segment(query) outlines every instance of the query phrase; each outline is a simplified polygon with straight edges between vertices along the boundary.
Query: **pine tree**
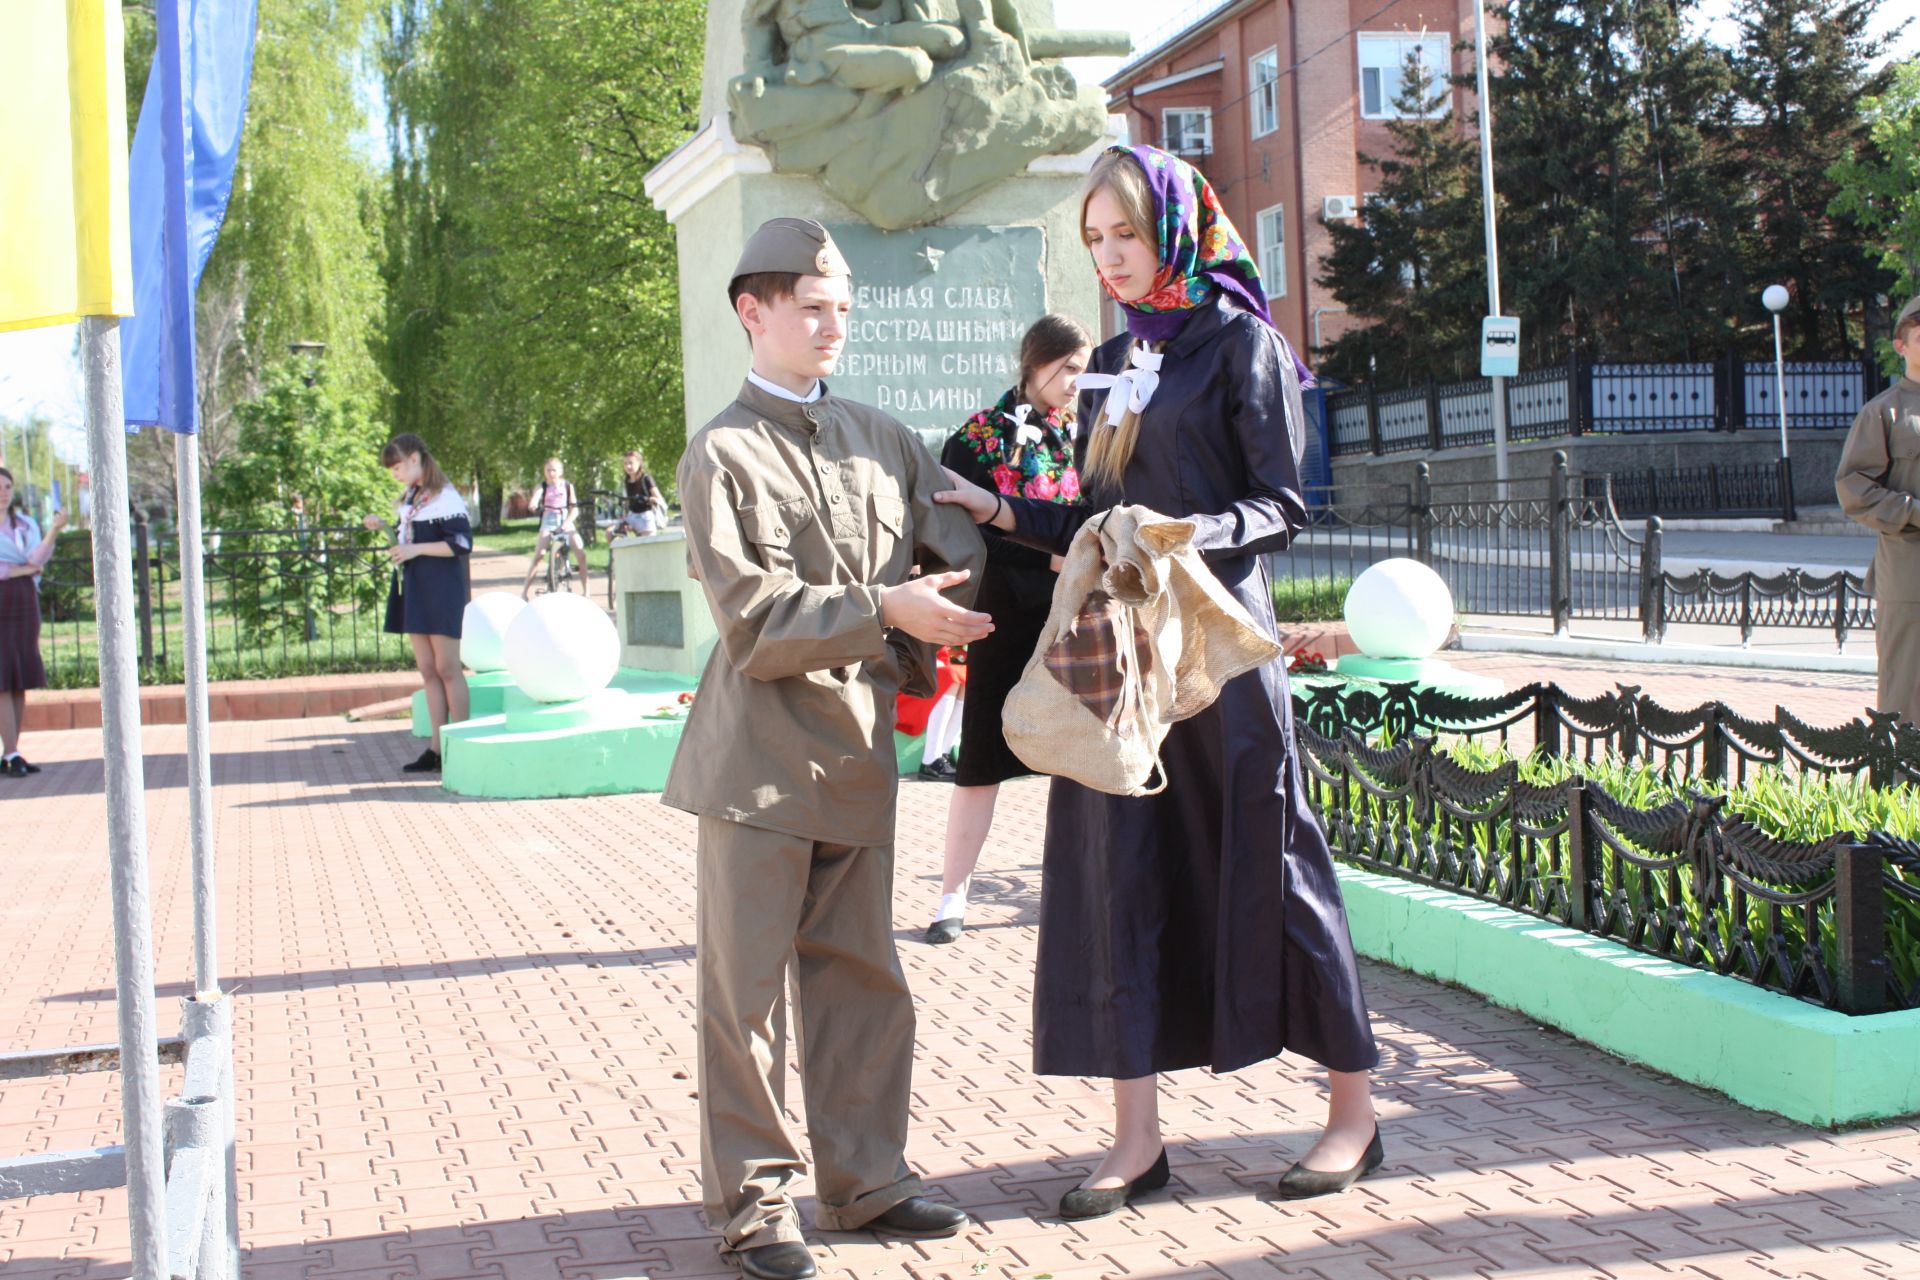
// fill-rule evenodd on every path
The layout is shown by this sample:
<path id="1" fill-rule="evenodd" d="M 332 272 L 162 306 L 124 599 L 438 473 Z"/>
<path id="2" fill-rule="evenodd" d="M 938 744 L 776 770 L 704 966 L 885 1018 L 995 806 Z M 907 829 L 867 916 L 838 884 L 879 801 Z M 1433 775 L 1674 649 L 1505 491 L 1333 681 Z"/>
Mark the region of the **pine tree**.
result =
<path id="1" fill-rule="evenodd" d="M 1755 296 L 1766 283 L 1788 284 L 1794 298 L 1784 318 L 1790 354 L 1813 358 L 1858 355 L 1863 348 L 1858 333 L 1847 326 L 1847 312 L 1886 290 L 1891 280 L 1866 236 L 1829 213 L 1841 188 L 1830 172 L 1835 160 L 1868 142 L 1861 100 L 1885 92 L 1890 72 L 1871 69 L 1886 43 L 1869 34 L 1882 0 L 1740 0 L 1734 12 L 1740 33 L 1733 63 L 1741 105 L 1740 135 L 1745 162 L 1745 184 L 1755 200 L 1756 229 L 1750 248 L 1751 287 L 1740 308 L 1759 341 L 1767 315 Z"/>
<path id="2" fill-rule="evenodd" d="M 1397 116 L 1385 126 L 1395 142 L 1392 156 L 1360 158 L 1380 171 L 1379 184 L 1359 223 L 1329 223 L 1333 246 L 1323 261 L 1321 281 L 1364 327 L 1349 330 L 1324 349 L 1319 364 L 1330 376 L 1353 382 L 1370 378 L 1391 385 L 1434 379 L 1455 380 L 1477 374 L 1478 323 L 1484 311 L 1484 255 L 1477 171 L 1477 142 L 1448 111 L 1449 86 L 1412 55 L 1403 69 L 1401 91 L 1394 103 Z"/>
<path id="3" fill-rule="evenodd" d="M 1492 55 L 1503 65 L 1492 86 L 1497 185 L 1507 210 L 1501 236 L 1529 248 L 1513 278 L 1508 309 L 1524 318 L 1523 337 L 1533 361 L 1555 363 L 1571 349 L 1613 357 L 1666 356 L 1704 339 L 1702 313 L 1710 301 L 1688 288 L 1692 278 L 1726 270 L 1716 246 L 1731 215 L 1714 180 L 1712 119 L 1725 108 L 1725 75 L 1705 46 L 1681 34 L 1693 0 L 1515 0 L 1505 31 L 1492 40 Z"/>
<path id="4" fill-rule="evenodd" d="M 1828 171 L 1841 190 L 1829 210 L 1866 229 L 1875 241 L 1881 267 L 1893 276 L 1890 306 L 1870 306 L 1878 314 L 1876 330 L 1885 335 L 1891 320 L 1906 300 L 1920 293 L 1920 59 L 1894 68 L 1894 80 L 1884 95 L 1866 99 L 1861 105 L 1868 124 L 1870 146 L 1854 151 Z M 1896 373 L 1902 363 L 1884 335 L 1875 344 L 1885 370 Z"/>

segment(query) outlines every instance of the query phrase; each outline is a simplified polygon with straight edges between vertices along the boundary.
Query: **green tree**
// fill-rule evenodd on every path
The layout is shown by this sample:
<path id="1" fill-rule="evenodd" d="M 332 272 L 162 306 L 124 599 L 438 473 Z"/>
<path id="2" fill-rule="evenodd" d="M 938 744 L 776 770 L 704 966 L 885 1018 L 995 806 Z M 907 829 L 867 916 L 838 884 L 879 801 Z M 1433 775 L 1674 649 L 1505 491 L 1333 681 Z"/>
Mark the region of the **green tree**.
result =
<path id="1" fill-rule="evenodd" d="M 1620 357 L 1670 357 L 1677 351 L 1712 345 L 1725 325 L 1715 317 L 1734 259 L 1725 248 L 1739 216 L 1727 194 L 1729 79 L 1724 59 L 1684 30 L 1695 0 L 1517 0 L 1491 50 L 1503 68 L 1492 80 L 1498 184 L 1505 206 L 1502 239 L 1529 247 L 1513 273 L 1509 308 L 1525 318 L 1528 351 L 1535 363 L 1557 362 L 1571 349 Z"/>
<path id="2" fill-rule="evenodd" d="M 1831 214 L 1842 188 L 1831 172 L 1835 156 L 1859 150 L 1868 142 L 1863 100 L 1885 92 L 1890 73 L 1872 70 L 1886 43 L 1870 34 L 1881 0 L 1739 0 L 1734 16 L 1740 30 L 1733 63 L 1741 104 L 1745 189 L 1752 193 L 1756 229 L 1750 253 L 1751 295 L 1766 283 L 1788 283 L 1794 296 L 1785 318 L 1790 354 L 1811 357 L 1857 355 L 1864 348 L 1847 326 L 1848 311 L 1887 289 L 1890 282 L 1876 252 L 1858 227 Z M 1758 336 L 1767 314 L 1750 295 L 1741 308 Z"/>
<path id="3" fill-rule="evenodd" d="M 654 0 L 582 5 L 559 0 L 481 0 L 431 5 L 421 0 L 384 26 L 382 59 L 392 109 L 386 269 L 393 309 L 384 361 L 391 376 L 410 380 L 397 396 L 400 420 L 432 419 L 428 437 L 458 474 L 471 475 L 486 489 L 509 476 L 530 474 L 548 454 L 559 454 L 583 486 L 610 478 L 621 451 L 639 444 L 658 475 L 669 476 L 684 442 L 675 238 L 643 191 L 643 179 L 696 125 L 706 8 L 699 0 Z"/>
<path id="4" fill-rule="evenodd" d="M 1428 379 L 1453 380 L 1477 374 L 1478 322 L 1485 310 L 1484 255 L 1476 141 L 1447 110 L 1449 85 L 1433 76 L 1419 56 L 1410 56 L 1403 71 L 1401 91 L 1394 104 L 1399 117 L 1386 124 L 1395 146 L 1391 157 L 1360 157 L 1381 173 L 1377 189 L 1358 223 L 1330 222 L 1333 247 L 1323 260 L 1321 281 L 1364 327 L 1347 331 L 1324 350 L 1320 366 L 1334 377 L 1353 382 L 1373 378 L 1391 385 Z"/>
<path id="5" fill-rule="evenodd" d="M 338 386 L 324 365 L 309 379 L 285 361 L 267 370 L 259 397 L 239 407 L 237 446 L 208 481 L 204 493 L 208 529 L 223 530 L 222 574 L 227 606 L 250 634 L 270 635 L 310 625 L 313 618 L 342 609 L 364 611 L 376 608 L 387 587 L 387 574 L 365 553 L 381 536 L 360 527 L 364 515 L 386 513 L 394 497 L 392 481 L 378 461 L 387 433 L 366 395 Z"/>
<path id="6" fill-rule="evenodd" d="M 1894 310 L 1920 291 L 1920 59 L 1899 65 L 1885 94 L 1863 100 L 1862 107 L 1867 123 L 1868 141 L 1831 168 L 1828 176 L 1839 188 L 1830 211 L 1860 226 L 1879 239 L 1879 266 L 1893 277 L 1891 292 Z M 1879 354 L 1886 372 L 1897 373 L 1901 362 L 1886 338 L 1879 339 Z"/>

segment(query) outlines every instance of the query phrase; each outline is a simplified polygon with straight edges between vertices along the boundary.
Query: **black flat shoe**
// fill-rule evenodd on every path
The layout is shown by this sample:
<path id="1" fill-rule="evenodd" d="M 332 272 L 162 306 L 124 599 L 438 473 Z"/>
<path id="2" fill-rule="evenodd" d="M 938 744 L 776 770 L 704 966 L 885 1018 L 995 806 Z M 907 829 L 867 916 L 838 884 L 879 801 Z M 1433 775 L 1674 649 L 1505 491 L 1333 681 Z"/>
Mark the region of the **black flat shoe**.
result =
<path id="1" fill-rule="evenodd" d="M 963 918 L 956 917 L 937 921 L 930 925 L 925 933 L 925 942 L 936 945 L 950 944 L 958 940 L 964 928 Z"/>
<path id="2" fill-rule="evenodd" d="M 877 1234 L 912 1239 L 927 1239 L 947 1237 L 958 1233 L 969 1221 L 967 1215 L 956 1208 L 917 1195 L 897 1204 L 863 1226 Z"/>
<path id="3" fill-rule="evenodd" d="M 918 777 L 923 780 L 953 783 L 957 777 L 957 767 L 943 755 L 923 765 L 918 772 Z"/>
<path id="4" fill-rule="evenodd" d="M 14 758 L 14 763 L 16 767 L 23 769 L 26 775 L 41 773 L 41 768 L 28 762 L 24 757 L 16 754 Z"/>
<path id="5" fill-rule="evenodd" d="M 441 756 L 430 747 L 411 763 L 402 766 L 402 771 L 406 773 L 436 773 L 441 771 Z"/>
<path id="6" fill-rule="evenodd" d="M 731 1256 L 745 1275 L 761 1280 L 808 1280 L 819 1273 L 806 1244 L 786 1242 L 736 1251 Z"/>
<path id="7" fill-rule="evenodd" d="M 39 772 L 38 768 L 29 764 L 23 757 L 16 755 L 0 764 L 0 769 L 3 769 L 7 776 L 22 778 L 26 777 L 30 774 Z"/>
<path id="8" fill-rule="evenodd" d="M 1075 1188 L 1062 1197 L 1059 1208 L 1060 1217 L 1070 1221 L 1096 1218 L 1112 1214 L 1133 1201 L 1138 1194 L 1158 1190 L 1166 1186 L 1171 1176 L 1164 1146 L 1155 1163 L 1146 1171 L 1123 1187 L 1106 1189 Z"/>
<path id="9" fill-rule="evenodd" d="M 1341 1192 L 1379 1168 L 1384 1161 L 1384 1150 L 1378 1128 L 1359 1162 L 1345 1171 L 1321 1171 L 1309 1169 L 1297 1162 L 1281 1178 L 1278 1185 L 1279 1198 L 1293 1200 L 1311 1198 Z"/>

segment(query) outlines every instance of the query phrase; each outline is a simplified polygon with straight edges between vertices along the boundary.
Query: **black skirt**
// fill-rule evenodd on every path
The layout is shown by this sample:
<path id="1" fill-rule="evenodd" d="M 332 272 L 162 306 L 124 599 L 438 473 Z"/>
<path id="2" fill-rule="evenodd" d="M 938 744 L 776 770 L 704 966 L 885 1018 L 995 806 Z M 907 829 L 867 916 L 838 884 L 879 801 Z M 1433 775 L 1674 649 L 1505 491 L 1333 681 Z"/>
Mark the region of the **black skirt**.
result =
<path id="1" fill-rule="evenodd" d="M 467 557 L 458 555 L 450 557 L 417 557 L 403 564 L 394 574 L 386 610 L 385 629 L 389 633 L 434 635 L 460 639 L 464 612 L 469 596 Z"/>
<path id="2" fill-rule="evenodd" d="M 988 637 L 967 646 L 967 686 L 961 709 L 962 718 L 956 781 L 959 786 L 989 786 L 1036 772 L 1016 755 L 1006 743 L 1003 728 L 1003 712 L 1006 699 L 1019 680 L 1041 636 L 1050 609 L 1013 599 L 1013 593 L 993 589 L 1002 578 L 989 566 L 974 608 L 991 615 L 995 629 Z"/>
<path id="3" fill-rule="evenodd" d="M 45 687 L 47 683 L 45 668 L 38 648 L 41 616 L 35 582 L 31 576 L 22 575 L 0 580 L 0 691 L 15 692 Z"/>

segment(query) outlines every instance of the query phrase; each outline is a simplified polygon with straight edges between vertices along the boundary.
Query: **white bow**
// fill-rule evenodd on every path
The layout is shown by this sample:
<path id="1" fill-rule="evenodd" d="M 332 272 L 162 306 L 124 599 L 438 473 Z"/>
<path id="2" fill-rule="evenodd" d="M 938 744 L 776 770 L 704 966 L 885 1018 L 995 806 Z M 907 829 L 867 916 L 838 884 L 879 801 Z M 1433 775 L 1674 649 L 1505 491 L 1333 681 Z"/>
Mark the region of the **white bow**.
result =
<path id="1" fill-rule="evenodd" d="M 1023 446 L 1040 443 L 1044 437 L 1040 427 L 1029 424 L 1027 420 L 1032 410 L 1032 404 L 1018 404 L 1013 413 L 1015 446 Z"/>
<path id="2" fill-rule="evenodd" d="M 1129 410 L 1137 416 L 1145 410 L 1159 384 L 1163 353 L 1152 351 L 1141 345 L 1135 345 L 1130 354 L 1130 368 L 1118 374 L 1083 373 L 1077 377 L 1076 387 L 1080 390 L 1110 389 L 1106 404 L 1106 419 L 1109 424 L 1117 426 Z"/>

